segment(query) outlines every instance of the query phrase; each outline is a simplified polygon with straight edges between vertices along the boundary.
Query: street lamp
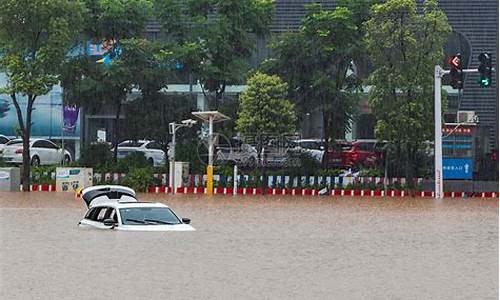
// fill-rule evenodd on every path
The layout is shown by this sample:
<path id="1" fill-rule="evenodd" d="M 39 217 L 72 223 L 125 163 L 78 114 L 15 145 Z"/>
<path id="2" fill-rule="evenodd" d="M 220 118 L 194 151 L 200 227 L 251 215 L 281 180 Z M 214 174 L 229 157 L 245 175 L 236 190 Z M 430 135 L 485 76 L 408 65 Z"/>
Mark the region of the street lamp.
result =
<path id="1" fill-rule="evenodd" d="M 169 166 L 169 184 L 172 189 L 172 194 L 175 194 L 175 177 L 175 150 L 176 140 L 175 136 L 177 130 L 182 127 L 191 127 L 197 123 L 198 122 L 196 120 L 188 119 L 182 121 L 180 122 L 182 123 L 177 123 L 173 122 L 169 123 L 169 132 L 172 136 L 172 140 L 170 148 L 168 152 L 169 156 L 170 165 Z"/>

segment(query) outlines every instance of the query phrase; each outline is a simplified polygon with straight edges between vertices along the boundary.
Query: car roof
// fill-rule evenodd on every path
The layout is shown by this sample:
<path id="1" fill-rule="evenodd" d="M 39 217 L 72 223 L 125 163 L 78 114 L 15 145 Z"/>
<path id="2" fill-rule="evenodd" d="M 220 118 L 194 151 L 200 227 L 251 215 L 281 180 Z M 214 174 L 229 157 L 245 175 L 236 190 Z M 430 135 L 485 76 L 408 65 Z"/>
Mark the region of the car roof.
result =
<path id="1" fill-rule="evenodd" d="M 144 202 L 125 202 L 113 200 L 111 200 L 107 201 L 101 202 L 95 205 L 90 207 L 90 208 L 99 207 L 111 207 L 116 209 L 123 208 L 144 207 L 158 207 L 169 208 L 168 206 L 162 203 Z"/>

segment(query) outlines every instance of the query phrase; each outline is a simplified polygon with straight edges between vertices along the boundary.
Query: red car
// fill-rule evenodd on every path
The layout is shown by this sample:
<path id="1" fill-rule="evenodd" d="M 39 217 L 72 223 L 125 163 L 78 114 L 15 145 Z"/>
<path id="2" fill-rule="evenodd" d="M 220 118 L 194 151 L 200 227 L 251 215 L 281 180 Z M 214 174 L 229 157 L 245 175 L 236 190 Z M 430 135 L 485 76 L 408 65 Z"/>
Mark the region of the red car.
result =
<path id="1" fill-rule="evenodd" d="M 355 168 L 356 169 L 363 167 L 369 167 L 377 165 L 383 158 L 383 144 L 375 140 L 357 140 L 352 142 L 336 142 L 334 146 L 329 149 L 325 155 L 325 163 L 327 167 Z"/>

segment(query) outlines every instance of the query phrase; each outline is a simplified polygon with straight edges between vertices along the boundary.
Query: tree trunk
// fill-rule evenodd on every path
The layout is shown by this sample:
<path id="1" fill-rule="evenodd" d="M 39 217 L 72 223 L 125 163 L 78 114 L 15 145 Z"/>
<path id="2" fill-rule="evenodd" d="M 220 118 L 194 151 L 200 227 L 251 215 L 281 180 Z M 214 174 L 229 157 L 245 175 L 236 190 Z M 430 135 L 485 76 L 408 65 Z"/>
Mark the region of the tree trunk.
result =
<path id="1" fill-rule="evenodd" d="M 322 161 L 323 169 L 327 167 L 328 162 L 326 158 L 327 157 L 326 153 L 327 153 L 330 147 L 330 143 L 329 138 L 331 134 L 330 131 L 330 124 L 329 117 L 330 117 L 327 111 L 323 109 L 323 128 L 324 144 L 324 148 L 323 163 Z"/>
<path id="2" fill-rule="evenodd" d="M 114 148 L 113 157 L 113 162 L 117 163 L 117 156 L 118 148 L 117 150 L 119 138 L 119 120 L 121 108 L 121 100 L 119 100 L 117 104 L 117 108 L 115 116 L 114 124 L 113 141 L 113 150 Z"/>
<path id="3" fill-rule="evenodd" d="M 30 191 L 30 165 L 31 161 L 29 143 L 31 131 L 31 121 L 33 105 L 37 95 L 28 95 L 28 100 L 26 114 L 26 125 L 24 122 L 22 114 L 21 109 L 17 100 L 15 93 L 10 94 L 16 110 L 19 125 L 23 142 L 23 159 L 21 179 L 22 181 L 22 191 Z"/>
<path id="4" fill-rule="evenodd" d="M 415 196 L 416 191 L 415 188 L 414 180 L 415 170 L 415 152 L 412 146 L 408 145 L 406 145 L 405 150 L 406 161 L 405 168 L 405 175 L 406 185 L 410 192 L 412 196 Z"/>

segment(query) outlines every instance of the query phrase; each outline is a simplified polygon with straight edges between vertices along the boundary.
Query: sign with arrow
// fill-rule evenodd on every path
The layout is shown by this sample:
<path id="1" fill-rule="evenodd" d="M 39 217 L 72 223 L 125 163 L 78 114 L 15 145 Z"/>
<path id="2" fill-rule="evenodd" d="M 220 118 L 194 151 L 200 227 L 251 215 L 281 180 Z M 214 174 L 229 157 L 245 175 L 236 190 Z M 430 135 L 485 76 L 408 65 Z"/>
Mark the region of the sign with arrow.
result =
<path id="1" fill-rule="evenodd" d="M 443 179 L 473 179 L 473 158 L 443 158 Z"/>

